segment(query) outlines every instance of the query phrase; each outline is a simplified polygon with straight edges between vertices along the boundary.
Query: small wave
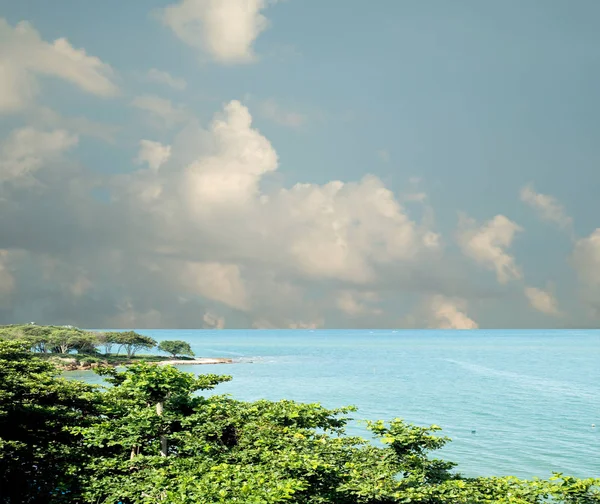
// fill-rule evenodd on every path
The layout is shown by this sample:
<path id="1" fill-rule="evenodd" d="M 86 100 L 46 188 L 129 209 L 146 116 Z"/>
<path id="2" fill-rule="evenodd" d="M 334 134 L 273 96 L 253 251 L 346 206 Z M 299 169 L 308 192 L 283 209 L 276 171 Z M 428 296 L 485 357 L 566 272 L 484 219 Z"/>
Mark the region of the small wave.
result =
<path id="1" fill-rule="evenodd" d="M 242 357 L 234 358 L 234 362 L 239 363 L 271 363 L 276 362 L 275 360 L 271 358 L 271 359 L 265 357 L 255 356 L 254 357 L 250 356 L 246 356 Z"/>

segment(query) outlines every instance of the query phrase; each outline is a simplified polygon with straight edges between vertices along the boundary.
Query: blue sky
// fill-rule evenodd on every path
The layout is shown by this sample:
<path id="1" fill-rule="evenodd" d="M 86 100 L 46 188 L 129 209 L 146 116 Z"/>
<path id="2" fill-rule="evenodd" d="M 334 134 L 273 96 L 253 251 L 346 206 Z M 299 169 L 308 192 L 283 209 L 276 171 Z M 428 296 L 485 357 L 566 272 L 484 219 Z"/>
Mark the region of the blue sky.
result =
<path id="1" fill-rule="evenodd" d="M 89 326 L 158 327 L 596 327 L 600 302 L 599 164 L 600 160 L 600 36 L 597 32 L 600 4 L 595 1 L 379 1 L 368 5 L 354 0 L 311 1 L 213 0 L 98 2 L 28 0 L 19 2 L 0 1 L 0 92 L 0 133 L 0 323 L 24 320 Z"/>

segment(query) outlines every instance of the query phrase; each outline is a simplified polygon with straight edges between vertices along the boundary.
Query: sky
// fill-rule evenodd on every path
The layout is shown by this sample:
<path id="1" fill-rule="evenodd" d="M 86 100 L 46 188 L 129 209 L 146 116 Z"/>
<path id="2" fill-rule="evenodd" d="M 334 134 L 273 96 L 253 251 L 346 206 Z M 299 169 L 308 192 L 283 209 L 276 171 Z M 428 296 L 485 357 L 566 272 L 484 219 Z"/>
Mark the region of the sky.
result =
<path id="1" fill-rule="evenodd" d="M 55 0 L 0 0 L 0 324 L 32 321 L 92 328 L 588 328 L 600 325 L 600 77 L 600 3 L 596 0 L 413 1 L 305 0 Z"/>

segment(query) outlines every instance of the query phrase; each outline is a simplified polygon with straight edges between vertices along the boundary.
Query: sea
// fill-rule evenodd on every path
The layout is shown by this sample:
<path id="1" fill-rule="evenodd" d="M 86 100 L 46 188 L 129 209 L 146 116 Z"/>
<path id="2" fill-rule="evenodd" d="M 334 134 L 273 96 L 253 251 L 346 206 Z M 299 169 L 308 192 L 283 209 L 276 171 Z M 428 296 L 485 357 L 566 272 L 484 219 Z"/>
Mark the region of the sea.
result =
<path id="1" fill-rule="evenodd" d="M 357 407 L 347 430 L 349 434 L 370 438 L 363 420 L 387 420 L 398 418 L 420 426 L 438 424 L 452 441 L 435 456 L 458 463 L 457 471 L 468 476 L 512 475 L 525 478 L 548 478 L 555 472 L 581 477 L 600 477 L 600 330 L 478 330 L 472 331 L 404 330 L 137 330 L 159 340 L 186 340 L 198 357 L 225 357 L 234 359 L 233 364 L 177 366 L 184 372 L 230 374 L 234 380 L 218 386 L 212 393 L 229 394 L 238 400 L 285 399 L 321 404 L 329 408 L 353 405 Z M 102 380 L 91 372 L 70 372 L 70 377 L 98 383 Z"/>

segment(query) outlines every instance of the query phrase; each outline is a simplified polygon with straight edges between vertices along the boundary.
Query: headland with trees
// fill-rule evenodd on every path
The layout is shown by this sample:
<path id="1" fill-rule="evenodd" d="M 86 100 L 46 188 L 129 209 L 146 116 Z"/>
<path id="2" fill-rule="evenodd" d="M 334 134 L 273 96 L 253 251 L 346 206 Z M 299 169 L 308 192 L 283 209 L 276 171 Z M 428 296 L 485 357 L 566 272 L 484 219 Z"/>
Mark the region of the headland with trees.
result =
<path id="1" fill-rule="evenodd" d="M 51 362 L 62 370 L 87 370 L 103 366 L 120 366 L 133 364 L 141 361 L 174 364 L 208 364 L 231 363 L 232 359 L 222 358 L 196 358 L 188 342 L 177 340 L 167 340 L 159 342 L 152 338 L 133 331 L 89 331 L 70 326 L 48 326 L 29 323 L 0 326 L 0 340 L 12 340 L 21 341 L 40 357 Z M 168 354 L 168 356 L 148 352 L 155 350 Z"/>

